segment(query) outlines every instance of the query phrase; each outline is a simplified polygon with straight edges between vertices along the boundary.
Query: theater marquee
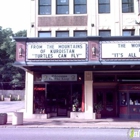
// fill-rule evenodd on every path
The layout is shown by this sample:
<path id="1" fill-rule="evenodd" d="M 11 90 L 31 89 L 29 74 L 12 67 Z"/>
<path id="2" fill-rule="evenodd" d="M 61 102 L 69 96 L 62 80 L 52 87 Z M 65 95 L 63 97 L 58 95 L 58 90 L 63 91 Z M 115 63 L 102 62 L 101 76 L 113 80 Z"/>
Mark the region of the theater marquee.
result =
<path id="1" fill-rule="evenodd" d="M 140 43 L 138 40 L 137 42 L 135 41 L 136 42 L 130 41 L 131 42 L 126 41 L 128 42 L 122 41 L 115 41 L 113 42 L 102 42 L 101 45 L 101 58 L 104 59 L 136 59 L 140 58 Z"/>
<path id="2" fill-rule="evenodd" d="M 66 59 L 70 60 L 71 58 L 72 60 L 79 59 L 86 59 L 86 55 L 87 43 L 82 43 L 76 42 L 74 43 L 70 42 L 66 43 L 68 42 L 63 43 L 63 42 L 60 43 L 56 42 L 58 43 L 52 42 L 54 43 L 47 43 L 49 42 L 45 43 L 38 42 L 36 43 L 27 43 L 27 59 L 30 60 L 34 60 L 36 59 L 40 60 L 45 59 L 51 60 Z"/>

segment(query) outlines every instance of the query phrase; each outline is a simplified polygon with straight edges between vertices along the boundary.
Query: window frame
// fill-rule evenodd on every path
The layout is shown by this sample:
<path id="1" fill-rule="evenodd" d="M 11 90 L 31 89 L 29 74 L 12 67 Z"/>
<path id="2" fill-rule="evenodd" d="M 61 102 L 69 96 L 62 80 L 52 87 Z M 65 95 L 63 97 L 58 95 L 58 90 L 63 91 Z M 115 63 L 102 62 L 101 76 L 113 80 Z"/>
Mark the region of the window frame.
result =
<path id="1" fill-rule="evenodd" d="M 110 0 L 109 1 L 109 2 L 104 3 L 106 2 L 100 2 L 100 0 L 98 0 L 98 12 L 99 14 L 110 13 L 110 5 Z M 103 13 L 100 9 L 100 6 L 105 6 L 103 5 L 109 6 L 109 8 L 105 8 L 108 9 L 109 9 L 109 11 L 105 11 L 107 12 L 103 11 Z"/>
<path id="2" fill-rule="evenodd" d="M 123 0 L 122 1 L 122 13 L 134 13 L 134 0 L 131 0 L 127 2 L 123 2 Z M 123 5 L 128 5 L 127 9 L 126 7 L 127 11 L 123 11 L 124 7 L 123 9 Z M 130 1 L 131 1 L 131 2 L 130 3 Z"/>
<path id="3" fill-rule="evenodd" d="M 59 0 L 56 0 L 56 14 L 69 14 L 69 0 L 67 0 L 68 2 L 68 4 L 58 4 L 59 2 Z M 64 7 L 65 6 L 66 7 L 67 5 L 68 9 L 68 13 L 64 12 L 63 13 L 59 12 L 58 7 Z"/>
<path id="4" fill-rule="evenodd" d="M 51 0 L 49 0 L 50 2 L 50 4 L 40 4 L 41 2 L 41 0 L 39 0 L 38 3 L 38 15 L 51 15 Z M 50 10 L 48 14 L 41 14 L 41 10 L 40 12 L 41 7 L 48 7 L 50 8 Z M 46 8 L 46 9 L 47 9 L 48 8 Z"/>
<path id="5" fill-rule="evenodd" d="M 87 14 L 87 5 L 87 0 L 86 0 L 86 4 L 82 3 L 76 3 L 76 0 L 74 0 L 74 7 L 73 11 L 74 9 L 74 14 Z M 86 12 L 82 13 L 80 12 L 76 12 L 76 6 L 85 6 L 86 9 L 85 10 Z"/>

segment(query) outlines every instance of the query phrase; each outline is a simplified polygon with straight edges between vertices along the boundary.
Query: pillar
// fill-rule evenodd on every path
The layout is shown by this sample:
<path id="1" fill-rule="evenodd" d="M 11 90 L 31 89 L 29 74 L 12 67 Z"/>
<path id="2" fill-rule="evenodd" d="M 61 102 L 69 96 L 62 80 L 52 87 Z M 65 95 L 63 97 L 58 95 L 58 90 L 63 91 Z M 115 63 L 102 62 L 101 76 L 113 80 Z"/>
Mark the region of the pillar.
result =
<path id="1" fill-rule="evenodd" d="M 93 76 L 92 71 L 85 71 L 84 75 L 85 77 L 84 85 L 85 93 L 84 91 L 85 95 L 85 119 L 95 119 L 95 113 L 93 113 Z"/>
<path id="2" fill-rule="evenodd" d="M 26 76 L 25 91 L 25 115 L 24 113 L 25 118 L 29 118 L 32 117 L 33 113 L 33 89 L 34 85 L 33 87 L 34 82 L 33 84 L 34 78 L 33 79 L 34 75 L 33 72 L 29 71 L 26 71 Z"/>

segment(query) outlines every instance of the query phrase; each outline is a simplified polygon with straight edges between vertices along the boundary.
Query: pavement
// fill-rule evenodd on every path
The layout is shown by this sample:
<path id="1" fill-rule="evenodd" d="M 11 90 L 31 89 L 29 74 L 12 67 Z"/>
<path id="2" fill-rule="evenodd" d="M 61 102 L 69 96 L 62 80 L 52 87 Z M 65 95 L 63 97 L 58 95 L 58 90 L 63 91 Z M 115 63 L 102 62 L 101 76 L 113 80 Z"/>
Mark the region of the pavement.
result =
<path id="1" fill-rule="evenodd" d="M 29 119 L 23 118 L 23 124 L 21 125 L 12 125 L 12 112 L 24 112 L 24 101 L 16 102 L 17 103 L 11 102 L 0 102 L 0 113 L 2 113 L 4 112 L 8 114 L 8 119 L 6 124 L 4 125 L 0 125 L 0 128 L 12 128 L 10 127 L 17 128 L 104 128 L 121 129 L 125 129 L 136 128 L 140 129 L 140 119 L 138 120 L 123 119 L 117 118 L 109 118 L 92 120 L 80 119 L 71 119 L 67 117 L 60 117 L 45 119 Z"/>

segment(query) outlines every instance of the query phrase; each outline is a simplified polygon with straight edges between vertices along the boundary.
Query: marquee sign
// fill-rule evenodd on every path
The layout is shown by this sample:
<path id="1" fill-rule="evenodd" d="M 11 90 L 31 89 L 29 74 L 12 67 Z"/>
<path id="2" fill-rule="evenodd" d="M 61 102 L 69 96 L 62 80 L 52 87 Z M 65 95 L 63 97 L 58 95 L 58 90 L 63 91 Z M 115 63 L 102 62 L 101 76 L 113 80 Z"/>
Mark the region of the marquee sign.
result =
<path id="1" fill-rule="evenodd" d="M 29 60 L 33 60 L 38 59 L 36 60 L 46 59 L 50 60 L 63 59 L 86 59 L 86 51 L 87 43 L 74 42 L 70 42 L 66 43 L 68 42 L 62 43 L 64 42 L 57 43 L 59 42 L 50 43 L 46 42 L 42 43 L 40 42 L 36 42 L 34 43 L 27 43 L 27 59 Z"/>
<path id="2" fill-rule="evenodd" d="M 42 81 L 77 81 L 77 74 L 42 74 Z"/>
<path id="3" fill-rule="evenodd" d="M 104 59 L 136 59 L 140 58 L 140 44 L 139 40 L 138 42 L 135 41 L 134 43 L 133 41 L 129 42 L 124 42 L 125 41 L 121 42 L 115 42 L 111 43 L 113 42 L 102 43 L 101 46 L 101 58 Z"/>

